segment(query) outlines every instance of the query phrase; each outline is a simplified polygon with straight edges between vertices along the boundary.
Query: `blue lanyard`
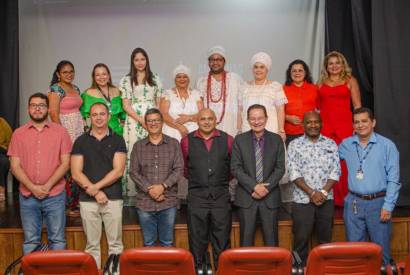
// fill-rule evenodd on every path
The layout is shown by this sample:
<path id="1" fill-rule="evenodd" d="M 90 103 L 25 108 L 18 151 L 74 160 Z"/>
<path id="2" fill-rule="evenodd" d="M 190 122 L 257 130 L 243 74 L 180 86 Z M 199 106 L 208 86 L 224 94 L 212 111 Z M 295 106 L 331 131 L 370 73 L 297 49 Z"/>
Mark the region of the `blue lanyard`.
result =
<path id="1" fill-rule="evenodd" d="M 358 171 L 363 171 L 362 168 L 364 160 L 366 159 L 372 148 L 374 144 L 375 143 L 371 143 L 367 145 L 366 146 L 363 151 L 364 151 L 364 154 L 362 158 L 360 157 L 359 150 L 359 146 L 356 142 L 356 149 L 357 155 L 359 162 L 359 167 Z"/>

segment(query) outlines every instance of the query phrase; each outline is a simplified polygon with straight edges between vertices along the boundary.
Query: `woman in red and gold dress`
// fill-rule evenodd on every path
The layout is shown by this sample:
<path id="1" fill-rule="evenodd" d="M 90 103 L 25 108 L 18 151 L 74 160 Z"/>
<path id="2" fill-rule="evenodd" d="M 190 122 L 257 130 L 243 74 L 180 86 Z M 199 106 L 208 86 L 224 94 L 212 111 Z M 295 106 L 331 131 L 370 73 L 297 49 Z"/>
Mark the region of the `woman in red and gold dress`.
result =
<path id="1" fill-rule="evenodd" d="M 340 52 L 332 51 L 325 57 L 321 71 L 319 83 L 319 108 L 323 123 L 322 134 L 334 140 L 337 144 L 341 143 L 343 139 L 347 138 L 353 134 L 351 103 L 354 109 L 361 107 L 360 89 L 357 81 L 352 75 L 351 69 L 348 64 L 344 56 Z M 347 184 L 347 171 L 345 163 L 341 161 L 342 173 L 339 183 L 334 186 L 334 204 L 338 206 L 343 206 L 343 200 L 348 191 Z"/>

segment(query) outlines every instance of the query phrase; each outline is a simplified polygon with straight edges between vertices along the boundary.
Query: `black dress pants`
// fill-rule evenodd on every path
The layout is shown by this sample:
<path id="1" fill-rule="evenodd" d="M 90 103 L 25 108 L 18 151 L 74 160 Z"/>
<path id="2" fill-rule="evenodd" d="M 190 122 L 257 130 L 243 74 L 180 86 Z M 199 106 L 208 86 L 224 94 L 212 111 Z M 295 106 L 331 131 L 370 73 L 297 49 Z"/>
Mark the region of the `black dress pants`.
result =
<path id="1" fill-rule="evenodd" d="M 293 236 L 293 250 L 297 252 L 301 258 L 303 264 L 305 267 L 307 261 L 309 245 L 309 240 L 312 234 L 313 230 L 315 230 L 317 240 L 319 244 L 322 244 L 331 242 L 333 225 L 334 207 L 333 200 L 327 200 L 323 205 L 317 206 L 312 203 L 305 204 L 299 203 L 293 203 L 292 208 L 292 216 L 293 224 L 292 228 Z"/>
<path id="2" fill-rule="evenodd" d="M 7 152 L 4 148 L 0 147 L 0 186 L 5 187 L 7 186 L 7 178 L 10 166 L 9 159 L 6 154 Z"/>

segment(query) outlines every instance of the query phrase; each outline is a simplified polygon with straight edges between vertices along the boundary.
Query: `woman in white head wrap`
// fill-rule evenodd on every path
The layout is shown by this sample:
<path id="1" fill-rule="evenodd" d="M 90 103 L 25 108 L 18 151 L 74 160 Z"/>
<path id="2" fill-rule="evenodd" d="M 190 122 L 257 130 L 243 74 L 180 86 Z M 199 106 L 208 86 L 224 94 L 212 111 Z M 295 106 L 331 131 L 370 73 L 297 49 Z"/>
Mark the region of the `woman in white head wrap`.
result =
<path id="1" fill-rule="evenodd" d="M 251 63 L 254 79 L 243 85 L 240 100 L 240 106 L 242 114 L 242 132 L 248 131 L 250 127 L 247 121 L 247 109 L 254 104 L 264 105 L 267 111 L 268 119 L 266 126 L 266 130 L 279 134 L 285 140 L 286 137 L 284 129 L 284 123 L 285 119 L 284 106 L 287 102 L 287 100 L 281 84 L 277 82 L 268 79 L 268 73 L 272 65 L 272 59 L 266 52 L 260 52 L 251 57 Z"/>
<path id="2" fill-rule="evenodd" d="M 159 107 L 164 119 L 163 133 L 180 141 L 182 137 L 195 130 L 198 128 L 196 121 L 197 114 L 203 107 L 203 103 L 199 91 L 190 89 L 189 87 L 191 75 L 189 68 L 183 65 L 178 65 L 173 72 L 173 76 L 175 83 L 175 87 L 166 91 L 161 98 Z"/>

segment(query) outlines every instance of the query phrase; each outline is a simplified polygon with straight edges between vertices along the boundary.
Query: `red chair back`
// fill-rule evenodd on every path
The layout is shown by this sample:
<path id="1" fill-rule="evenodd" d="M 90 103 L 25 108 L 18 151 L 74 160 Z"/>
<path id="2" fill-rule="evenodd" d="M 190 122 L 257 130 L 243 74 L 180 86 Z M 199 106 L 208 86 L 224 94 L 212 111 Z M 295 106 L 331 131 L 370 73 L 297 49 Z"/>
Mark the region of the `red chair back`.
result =
<path id="1" fill-rule="evenodd" d="M 281 275 L 290 275 L 292 268 L 292 257 L 290 252 L 285 249 L 277 247 L 243 247 L 241 248 L 235 248 L 224 251 L 220 256 L 219 260 L 218 275 L 268 275 L 268 274 L 272 275 L 276 274 Z"/>
<path id="2" fill-rule="evenodd" d="M 170 247 L 146 247 L 142 248 L 125 250 L 120 257 L 120 274 L 133 275 L 131 274 L 146 275 L 195 275 L 194 261 L 191 253 L 185 249 Z"/>
<path id="3" fill-rule="evenodd" d="M 35 252 L 25 255 L 22 259 L 22 268 L 24 275 L 60 274 L 81 275 L 98 275 L 98 270 L 94 258 L 88 253 L 80 251 L 64 250 L 58 251 L 41 251 Z"/>
<path id="4" fill-rule="evenodd" d="M 347 275 L 351 274 L 360 275 L 370 274 L 368 275 L 380 274 L 380 270 L 382 261 L 382 248 L 376 244 L 368 242 L 337 242 L 335 243 L 324 244 L 316 247 L 310 252 L 307 263 L 306 271 L 306 275 L 321 275 L 330 274 L 334 275 L 339 274 Z"/>

